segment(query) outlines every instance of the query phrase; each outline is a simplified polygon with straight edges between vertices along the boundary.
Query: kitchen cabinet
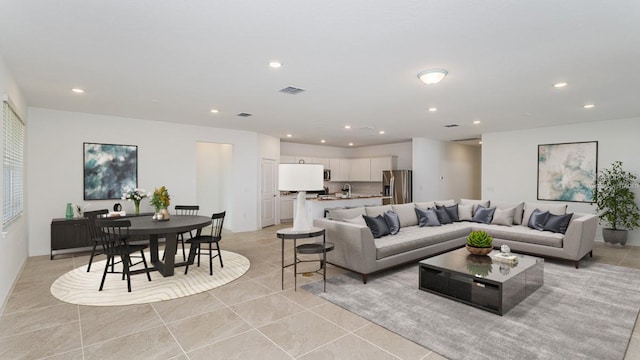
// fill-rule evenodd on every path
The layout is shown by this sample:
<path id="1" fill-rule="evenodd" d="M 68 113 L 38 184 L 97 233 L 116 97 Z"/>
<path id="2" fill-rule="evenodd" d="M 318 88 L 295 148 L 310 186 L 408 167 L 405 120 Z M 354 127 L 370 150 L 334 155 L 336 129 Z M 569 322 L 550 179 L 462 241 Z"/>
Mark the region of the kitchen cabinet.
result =
<path id="1" fill-rule="evenodd" d="M 353 159 L 349 159 L 350 161 L 349 175 L 348 176 L 349 181 L 363 181 L 361 182 L 371 181 L 371 158 L 355 158 Z"/>
<path id="2" fill-rule="evenodd" d="M 331 170 L 331 181 L 335 182 L 344 181 L 349 181 L 349 177 L 350 159 L 331 158 L 329 161 L 330 164 L 329 167 Z"/>
<path id="3" fill-rule="evenodd" d="M 280 222 L 285 221 L 292 220 L 294 214 L 293 210 L 294 204 L 294 199 L 292 198 L 281 198 L 280 201 Z"/>
<path id="4" fill-rule="evenodd" d="M 370 165 L 370 181 L 375 182 L 382 182 L 382 171 L 387 170 L 397 170 L 397 156 L 390 156 L 388 157 L 371 158 Z"/>

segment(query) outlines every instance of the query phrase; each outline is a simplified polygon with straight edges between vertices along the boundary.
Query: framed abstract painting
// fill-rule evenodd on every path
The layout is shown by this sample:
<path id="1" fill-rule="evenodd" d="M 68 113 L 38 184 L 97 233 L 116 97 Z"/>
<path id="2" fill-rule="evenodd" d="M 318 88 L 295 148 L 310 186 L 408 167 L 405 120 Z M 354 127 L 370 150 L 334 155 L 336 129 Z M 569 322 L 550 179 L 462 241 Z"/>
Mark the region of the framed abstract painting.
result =
<path id="1" fill-rule="evenodd" d="M 597 173 L 598 141 L 538 145 L 538 173 L 537 200 L 543 200 L 581 202 L 593 202 L 593 190 L 596 180 Z"/>
<path id="2" fill-rule="evenodd" d="M 97 200 L 120 199 L 125 188 L 130 188 L 132 189 L 137 188 L 137 165 L 138 159 L 137 146 L 133 145 L 124 145 L 93 143 L 83 143 L 84 177 L 84 200 Z"/>

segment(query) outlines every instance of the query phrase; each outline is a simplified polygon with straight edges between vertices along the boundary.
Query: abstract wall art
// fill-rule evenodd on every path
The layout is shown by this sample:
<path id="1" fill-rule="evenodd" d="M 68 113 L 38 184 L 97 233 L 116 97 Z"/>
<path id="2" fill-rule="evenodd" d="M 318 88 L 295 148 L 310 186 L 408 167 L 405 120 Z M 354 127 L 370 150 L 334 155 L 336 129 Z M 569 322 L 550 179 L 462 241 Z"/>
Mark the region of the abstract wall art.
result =
<path id="1" fill-rule="evenodd" d="M 544 200 L 580 202 L 593 202 L 593 188 L 596 181 L 597 171 L 598 141 L 538 145 L 538 175 L 537 200 Z"/>
<path id="2" fill-rule="evenodd" d="M 133 145 L 99 144 L 101 143 L 83 143 L 84 157 L 84 200 L 97 200 L 120 199 L 125 188 L 130 188 L 132 189 L 137 188 L 137 146 Z"/>

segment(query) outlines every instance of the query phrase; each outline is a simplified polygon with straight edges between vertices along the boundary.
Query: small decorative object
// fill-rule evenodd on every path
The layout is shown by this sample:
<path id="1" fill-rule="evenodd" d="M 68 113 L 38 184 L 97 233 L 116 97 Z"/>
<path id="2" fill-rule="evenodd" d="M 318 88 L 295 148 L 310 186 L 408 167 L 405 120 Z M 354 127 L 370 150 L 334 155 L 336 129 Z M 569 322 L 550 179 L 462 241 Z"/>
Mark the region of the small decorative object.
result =
<path id="1" fill-rule="evenodd" d="M 624 246 L 627 240 L 628 231 L 640 227 L 640 210 L 636 202 L 634 190 L 638 185 L 638 181 L 637 176 L 622 169 L 622 161 L 615 161 L 610 169 L 603 169 L 597 177 L 597 182 L 594 188 L 594 201 L 596 205 L 596 212 L 602 221 L 610 226 L 603 228 L 603 238 L 606 242 L 614 244 L 619 243 Z"/>
<path id="2" fill-rule="evenodd" d="M 83 214 L 86 209 L 90 204 L 88 204 L 84 206 L 78 205 L 80 204 L 75 204 L 74 207 L 77 217 L 81 218 L 82 216 L 83 218 Z"/>
<path id="3" fill-rule="evenodd" d="M 509 255 L 510 253 L 510 249 L 508 245 L 504 244 L 503 244 L 500 249 L 501 253 L 504 254 Z"/>
<path id="4" fill-rule="evenodd" d="M 492 251 L 492 246 L 493 238 L 489 234 L 482 230 L 474 230 L 468 235 L 467 240 L 466 248 L 471 254 L 478 255 L 486 255 Z"/>
<path id="5" fill-rule="evenodd" d="M 66 216 L 65 214 L 66 219 L 73 219 L 74 215 L 74 211 L 71 203 L 67 203 L 66 210 Z"/>
<path id="6" fill-rule="evenodd" d="M 140 215 L 140 201 L 144 198 L 151 196 L 146 190 L 139 188 L 133 188 L 135 189 L 127 188 L 124 192 L 121 198 L 123 200 L 129 200 L 134 202 L 134 211 L 135 215 Z"/>
<path id="7" fill-rule="evenodd" d="M 165 186 L 159 188 L 156 188 L 151 196 L 150 205 L 154 206 L 156 210 L 156 220 L 169 220 L 169 213 L 167 208 L 170 204 L 170 196 Z M 159 219 L 158 215 L 161 215 Z"/>
<path id="8" fill-rule="evenodd" d="M 118 212 L 122 211 L 122 205 L 119 203 L 115 203 L 117 204 L 114 204 L 113 208 L 114 212 Z"/>

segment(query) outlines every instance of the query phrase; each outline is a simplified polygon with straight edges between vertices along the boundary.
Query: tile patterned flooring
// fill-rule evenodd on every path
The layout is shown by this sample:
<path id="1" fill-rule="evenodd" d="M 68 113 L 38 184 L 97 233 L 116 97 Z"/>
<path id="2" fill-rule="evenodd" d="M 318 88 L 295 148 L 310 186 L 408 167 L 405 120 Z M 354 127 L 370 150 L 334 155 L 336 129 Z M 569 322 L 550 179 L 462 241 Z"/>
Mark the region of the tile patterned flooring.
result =
<path id="1" fill-rule="evenodd" d="M 231 283 L 204 293 L 169 301 L 140 305 L 112 307 L 91 307 L 66 304 L 49 294 L 49 286 L 61 274 L 87 263 L 88 255 L 62 257 L 51 262 L 47 256 L 29 258 L 0 316 L 0 359 L 180 359 L 413 359 L 436 360 L 445 358 L 381 327 L 300 289 L 293 291 L 293 275 L 290 267 L 285 271 L 285 291 L 281 290 L 280 263 L 281 259 L 280 242 L 274 233 L 281 227 L 270 227 L 259 231 L 242 233 L 224 233 L 221 245 L 223 249 L 238 252 L 251 259 L 251 268 L 246 275 Z M 597 243 L 593 257 L 598 262 L 640 269 L 640 247 L 620 247 Z M 636 326 L 625 360 L 640 359 L 640 326 Z M 321 280 L 321 275 L 315 274 L 311 277 L 298 276 L 298 285 Z M 343 273 L 341 269 L 329 266 L 327 277 Z M 293 255 L 289 243 L 285 256 L 291 260 Z"/>

